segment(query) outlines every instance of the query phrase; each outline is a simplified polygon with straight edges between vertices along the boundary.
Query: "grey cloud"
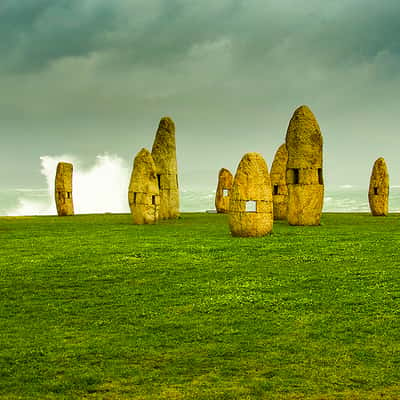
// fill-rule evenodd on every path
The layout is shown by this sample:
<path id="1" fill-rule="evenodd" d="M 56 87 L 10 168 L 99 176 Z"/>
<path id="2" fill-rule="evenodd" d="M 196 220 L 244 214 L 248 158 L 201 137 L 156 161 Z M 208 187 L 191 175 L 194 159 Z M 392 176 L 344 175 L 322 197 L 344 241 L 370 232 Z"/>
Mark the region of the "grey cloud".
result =
<path id="1" fill-rule="evenodd" d="M 368 62 L 372 61 L 383 52 L 398 56 L 400 43 L 397 39 L 400 34 L 400 26 L 397 21 L 400 14 L 400 3 L 392 0 L 378 3 L 372 0 L 356 0 L 344 2 L 300 2 L 286 1 L 271 11 L 268 6 L 253 8 L 241 17 L 240 22 L 232 32 L 233 41 L 239 62 L 249 64 L 258 60 L 269 64 L 282 61 L 300 65 L 304 63 L 322 65 L 326 68 L 346 67 L 350 64 Z M 282 48 L 285 54 L 284 59 L 271 57 Z"/>
<path id="2" fill-rule="evenodd" d="M 0 28 L 2 52 L 1 67 L 10 71 L 26 71 L 44 68 L 51 62 L 67 57 L 85 57 L 95 52 L 106 54 L 108 62 L 115 65 L 161 67 L 184 60 L 194 46 L 225 39 L 230 41 L 233 61 L 238 68 L 266 62 L 274 63 L 273 55 L 282 47 L 286 53 L 287 63 L 299 59 L 328 66 L 364 62 L 375 58 L 383 52 L 399 57 L 399 29 L 400 2 L 391 0 L 380 3 L 370 0 L 356 0 L 345 2 L 332 2 L 292 0 L 279 1 L 251 0 L 237 0 L 189 2 L 182 0 L 115 1 L 95 0 L 29 0 L 17 2 L 13 0 L 3 0 L 0 10 Z"/>
<path id="3" fill-rule="evenodd" d="M 73 57 L 86 56 L 92 52 L 100 50 L 107 45 L 106 34 L 108 30 L 112 29 L 112 25 L 115 18 L 115 8 L 107 2 L 99 1 L 93 2 L 89 0 L 29 0 L 18 2 L 11 0 L 5 0 L 0 7 L 0 27 L 2 60 L 0 62 L 1 69 L 10 72 L 23 72 L 41 69 L 53 61 L 66 57 Z"/>
<path id="4" fill-rule="evenodd" d="M 400 3 L 390 0 L 383 2 L 377 2 L 368 0 L 350 2 L 341 8 L 336 14 L 332 14 L 320 27 L 317 32 L 313 32 L 314 36 L 312 42 L 327 58 L 331 62 L 335 58 L 340 62 L 367 62 L 374 59 L 383 52 L 386 52 L 398 56 L 400 48 L 398 38 L 400 34 L 400 27 L 398 23 L 398 19 L 400 15 Z"/>

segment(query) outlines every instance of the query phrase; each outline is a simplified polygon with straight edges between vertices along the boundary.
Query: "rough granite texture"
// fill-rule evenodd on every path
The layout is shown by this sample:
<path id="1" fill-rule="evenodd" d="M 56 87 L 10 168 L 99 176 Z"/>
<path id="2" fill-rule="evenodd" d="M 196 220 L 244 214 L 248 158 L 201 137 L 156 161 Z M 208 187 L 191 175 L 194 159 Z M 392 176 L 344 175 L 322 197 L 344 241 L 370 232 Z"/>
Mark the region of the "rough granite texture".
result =
<path id="1" fill-rule="evenodd" d="M 219 171 L 218 180 L 218 184 L 216 192 L 215 201 L 215 206 L 218 213 L 228 213 L 229 209 L 229 201 L 233 180 L 233 176 L 228 169 L 223 168 Z M 227 191 L 227 195 L 224 196 L 224 191 Z"/>
<path id="2" fill-rule="evenodd" d="M 172 119 L 168 117 L 163 117 L 160 121 L 158 129 L 155 138 L 151 153 L 155 163 L 158 182 L 159 184 L 160 202 L 159 219 L 171 219 L 179 217 L 179 193 L 177 169 L 176 147 L 175 134 L 175 125 Z"/>
<path id="3" fill-rule="evenodd" d="M 287 216 L 288 190 L 286 182 L 286 169 L 288 157 L 287 149 L 285 144 L 282 144 L 278 149 L 275 155 L 271 168 L 270 176 L 272 189 L 273 199 L 273 208 L 274 220 L 286 220 Z"/>
<path id="4" fill-rule="evenodd" d="M 303 105 L 296 109 L 289 123 L 286 136 L 286 146 L 288 153 L 288 157 L 286 173 L 286 181 L 288 188 L 288 197 L 287 220 L 290 225 L 319 225 L 323 205 L 324 189 L 322 167 L 322 153 L 323 141 L 321 132 L 315 117 L 311 111 L 307 106 Z"/>
<path id="5" fill-rule="evenodd" d="M 263 236 L 271 232 L 273 227 L 273 209 L 271 183 L 266 162 L 260 154 L 256 153 L 247 153 L 243 157 L 237 169 L 234 179 L 231 191 L 229 211 L 229 225 L 232 236 L 247 237 L 252 237 Z M 246 211 L 246 205 L 248 201 L 256 203 L 256 211 Z"/>
<path id="6" fill-rule="evenodd" d="M 72 192 L 72 186 L 73 166 L 71 163 L 59 162 L 57 166 L 55 181 L 55 200 L 58 216 L 69 216 L 74 215 L 74 210 Z"/>
<path id="7" fill-rule="evenodd" d="M 384 158 L 378 158 L 375 162 L 372 170 L 368 195 L 371 212 L 373 216 L 386 216 L 388 213 L 389 185 L 389 176 L 387 167 Z"/>
<path id="8" fill-rule="evenodd" d="M 135 157 L 129 188 L 128 195 L 129 204 L 134 224 L 155 224 L 159 218 L 160 198 L 155 164 L 150 152 L 146 149 L 142 149 Z"/>

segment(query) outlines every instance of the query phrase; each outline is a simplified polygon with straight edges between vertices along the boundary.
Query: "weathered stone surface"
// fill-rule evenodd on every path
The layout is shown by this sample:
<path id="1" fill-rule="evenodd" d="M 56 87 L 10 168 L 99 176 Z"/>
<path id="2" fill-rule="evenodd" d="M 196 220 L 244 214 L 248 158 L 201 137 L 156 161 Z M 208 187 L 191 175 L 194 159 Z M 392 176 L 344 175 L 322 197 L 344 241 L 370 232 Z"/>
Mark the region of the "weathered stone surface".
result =
<path id="1" fill-rule="evenodd" d="M 59 162 L 57 166 L 55 181 L 55 200 L 56 204 L 57 212 L 59 216 L 69 216 L 74 215 L 74 210 L 72 192 L 72 186 L 73 166 L 71 163 Z"/>
<path id="2" fill-rule="evenodd" d="M 247 153 L 243 157 L 237 169 L 231 190 L 229 212 L 229 225 L 232 236 L 249 237 L 264 236 L 272 231 L 273 223 L 273 211 L 271 183 L 266 162 L 260 154 L 256 153 Z"/>
<path id="3" fill-rule="evenodd" d="M 172 219 L 179 217 L 179 193 L 177 169 L 175 130 L 175 125 L 172 119 L 168 117 L 163 117 L 160 121 L 151 153 L 155 163 L 160 195 L 160 202 L 159 219 Z"/>
<path id="4" fill-rule="evenodd" d="M 290 225 L 319 225 L 323 205 L 324 189 L 322 167 L 322 151 L 323 141 L 321 132 L 315 117 L 311 111 L 307 106 L 303 105 L 296 109 L 291 119 L 287 130 L 286 139 L 286 146 L 288 153 L 288 157 L 286 173 L 286 181 L 288 188 L 288 197 L 287 220 Z"/>
<path id="5" fill-rule="evenodd" d="M 287 149 L 285 144 L 282 144 L 278 149 L 275 155 L 271 168 L 270 176 L 272 189 L 273 199 L 273 208 L 274 220 L 286 220 L 287 215 L 288 190 L 286 182 L 286 169 L 288 157 Z"/>
<path id="6" fill-rule="evenodd" d="M 155 164 L 151 154 L 147 149 L 142 149 L 135 157 L 128 193 L 128 199 L 134 224 L 152 224 L 158 221 L 159 216 L 160 198 Z"/>
<path id="7" fill-rule="evenodd" d="M 378 158 L 375 162 L 372 171 L 370 180 L 369 193 L 368 192 L 369 203 L 372 215 L 377 216 L 386 216 L 388 213 L 389 185 L 389 176 L 386 164 L 384 158 Z"/>
<path id="8" fill-rule="evenodd" d="M 233 177 L 231 173 L 228 169 L 223 168 L 219 171 L 218 180 L 218 184 L 216 192 L 215 201 L 215 206 L 218 213 L 228 213 L 229 209 L 229 199 L 233 181 Z"/>

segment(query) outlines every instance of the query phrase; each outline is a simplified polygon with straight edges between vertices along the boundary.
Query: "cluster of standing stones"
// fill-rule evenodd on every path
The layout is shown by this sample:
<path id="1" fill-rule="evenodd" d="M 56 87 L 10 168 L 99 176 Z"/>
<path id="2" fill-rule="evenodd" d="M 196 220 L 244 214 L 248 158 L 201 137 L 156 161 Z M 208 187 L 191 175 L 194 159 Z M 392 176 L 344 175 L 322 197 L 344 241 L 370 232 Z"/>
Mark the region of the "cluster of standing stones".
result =
<path id="1" fill-rule="evenodd" d="M 286 220 L 291 225 L 319 225 L 322 212 L 324 193 L 322 149 L 323 145 L 322 135 L 316 118 L 307 106 L 303 105 L 296 109 L 288 125 L 285 143 L 280 146 L 276 152 L 270 174 L 264 158 L 258 153 L 247 153 L 242 157 L 234 177 L 229 170 L 223 168 L 219 171 L 215 202 L 216 212 L 229 214 L 229 225 L 232 236 L 247 237 L 255 237 L 267 235 L 272 231 L 274 220 Z M 171 118 L 163 117 L 160 121 L 151 152 L 143 147 L 135 157 L 128 192 L 128 200 L 134 224 L 153 224 L 160 220 L 177 218 L 179 214 L 179 191 L 176 153 L 175 124 Z M 383 216 L 388 214 L 389 176 L 384 158 L 378 158 L 373 165 L 368 195 L 372 216 Z M 57 167 L 55 182 L 55 198 L 58 216 L 74 215 L 72 192 L 72 183 L 73 167 L 71 163 L 60 162 Z"/>
<path id="2" fill-rule="evenodd" d="M 128 190 L 128 200 L 134 224 L 153 224 L 160 220 L 177 218 L 179 214 L 179 191 L 177 169 L 175 129 L 175 125 L 172 119 L 164 116 L 160 121 L 156 134 L 151 153 L 145 148 L 141 149 L 134 159 L 133 168 Z M 57 167 L 55 182 L 55 198 L 58 216 L 74 215 L 72 196 L 72 164 L 60 162 Z"/>
<path id="3" fill-rule="evenodd" d="M 233 236 L 250 237 L 264 236 L 272 231 L 273 220 L 286 220 L 290 225 L 307 226 L 319 225 L 322 211 L 324 194 L 323 167 L 323 141 L 321 131 L 317 121 L 309 107 L 303 105 L 296 109 L 288 125 L 285 142 L 277 150 L 273 161 L 270 174 L 268 174 L 268 168 L 262 156 L 257 153 L 248 153 L 243 156 L 232 182 L 232 174 L 225 168 L 220 170 L 215 202 L 217 213 L 228 213 L 230 230 Z M 369 200 L 372 216 L 386 216 L 388 212 L 389 179 L 386 164 L 382 157 L 375 161 L 370 180 Z"/>
<path id="4" fill-rule="evenodd" d="M 296 109 L 289 123 L 286 136 L 285 144 L 281 145 L 275 155 L 270 175 L 266 162 L 259 153 L 248 153 L 244 155 L 238 167 L 230 190 L 222 185 L 218 184 L 219 192 L 223 191 L 226 195 L 224 204 L 228 204 L 229 224 L 232 236 L 249 237 L 264 236 L 272 231 L 274 220 L 287 220 L 290 225 L 319 225 L 322 211 L 324 191 L 322 168 L 322 135 L 315 117 L 309 108 L 303 105 Z M 222 201 L 216 197 L 216 205 Z"/>
<path id="5" fill-rule="evenodd" d="M 131 212 L 134 224 L 153 224 L 160 220 L 177 218 L 179 215 L 179 194 L 176 153 L 175 125 L 172 119 L 168 117 L 164 117 L 160 121 L 153 145 L 151 153 L 146 149 L 142 149 L 135 158 L 128 193 L 128 198 Z"/>

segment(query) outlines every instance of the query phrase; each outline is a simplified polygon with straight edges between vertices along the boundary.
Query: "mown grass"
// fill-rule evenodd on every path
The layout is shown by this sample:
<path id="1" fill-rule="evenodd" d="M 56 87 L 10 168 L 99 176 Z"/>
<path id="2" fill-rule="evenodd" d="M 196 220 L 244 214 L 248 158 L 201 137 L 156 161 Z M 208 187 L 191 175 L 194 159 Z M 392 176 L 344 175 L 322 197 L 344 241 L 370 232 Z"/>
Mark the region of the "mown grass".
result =
<path id="1" fill-rule="evenodd" d="M 231 238 L 225 215 L 184 214 L 179 220 L 162 222 L 155 226 L 133 226 L 128 215 L 92 215 L 65 217 L 0 218 L 0 399 L 359 399 L 400 399 L 400 216 L 374 217 L 364 214 L 324 214 L 321 227 L 292 227 L 282 222 L 275 223 L 273 235 L 256 239 Z"/>

